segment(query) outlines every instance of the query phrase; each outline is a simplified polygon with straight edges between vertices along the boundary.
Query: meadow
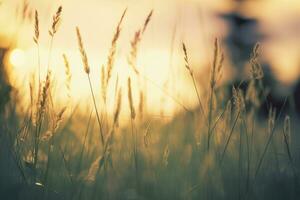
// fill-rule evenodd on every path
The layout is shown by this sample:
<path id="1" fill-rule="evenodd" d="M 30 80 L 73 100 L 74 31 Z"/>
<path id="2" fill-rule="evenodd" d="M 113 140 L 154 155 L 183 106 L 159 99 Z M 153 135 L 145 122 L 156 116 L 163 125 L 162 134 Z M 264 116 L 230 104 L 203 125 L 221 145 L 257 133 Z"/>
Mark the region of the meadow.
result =
<path id="1" fill-rule="evenodd" d="M 85 48 L 85 36 L 79 27 L 74 27 L 74 34 L 77 38 L 78 50 L 82 60 L 82 72 L 87 76 L 81 83 L 89 85 L 92 104 L 84 108 L 56 102 L 55 77 L 51 72 L 51 66 L 39 66 L 35 76 L 30 83 L 28 91 L 30 98 L 27 104 L 17 92 L 18 88 L 11 88 L 10 93 L 1 88 L 0 120 L 1 124 L 0 149 L 0 199 L 71 199 L 75 200 L 114 199 L 165 199 L 262 199 L 300 199 L 299 176 L 299 149 L 297 145 L 296 123 L 297 118 L 293 112 L 285 109 L 289 96 L 281 107 L 273 107 L 268 100 L 268 87 L 265 83 L 263 69 L 260 64 L 260 44 L 255 45 L 249 59 L 249 77 L 235 84 L 226 84 L 222 82 L 224 56 L 220 41 L 215 38 L 213 56 L 207 82 L 200 86 L 199 81 L 190 62 L 189 47 L 183 41 L 181 51 L 185 69 L 192 83 L 189 89 L 195 92 L 199 104 L 192 109 L 182 103 L 179 99 L 160 88 L 166 97 L 171 99 L 182 109 L 166 122 L 158 118 L 152 118 L 145 106 L 149 93 L 141 85 L 144 80 L 151 82 L 137 64 L 140 47 L 155 10 L 145 14 L 145 20 L 141 19 L 141 27 L 134 34 L 130 43 L 130 51 L 128 55 L 128 66 L 132 71 L 132 77 L 128 77 L 126 85 L 115 84 L 113 99 L 107 97 L 108 89 L 113 81 L 111 77 L 114 70 L 120 36 L 124 25 L 123 20 L 128 12 L 126 8 L 117 23 L 108 53 L 107 61 L 102 67 L 99 76 L 99 85 L 93 85 L 90 78 L 91 73 L 88 54 Z M 52 45 L 61 22 L 63 8 L 59 7 L 53 16 L 49 34 L 51 44 L 49 52 L 50 61 Z M 70 94 L 72 75 L 68 56 L 64 54 L 62 58 L 65 64 L 65 93 Z M 39 12 L 34 12 L 34 33 L 33 40 L 39 53 Z M 107 101 L 113 101 L 114 107 L 113 112 L 107 110 Z M 40 76 L 40 68 L 48 68 L 46 77 Z M 262 105 L 266 105 L 267 117 L 261 114 Z M 5 82 L 0 85 L 10 84 L 6 74 Z M 204 88 L 205 94 L 200 94 L 200 88 Z M 129 114 L 120 117 L 122 111 Z M 41 59 L 38 52 L 35 59 Z M 139 93 L 138 98 L 132 93 Z"/>

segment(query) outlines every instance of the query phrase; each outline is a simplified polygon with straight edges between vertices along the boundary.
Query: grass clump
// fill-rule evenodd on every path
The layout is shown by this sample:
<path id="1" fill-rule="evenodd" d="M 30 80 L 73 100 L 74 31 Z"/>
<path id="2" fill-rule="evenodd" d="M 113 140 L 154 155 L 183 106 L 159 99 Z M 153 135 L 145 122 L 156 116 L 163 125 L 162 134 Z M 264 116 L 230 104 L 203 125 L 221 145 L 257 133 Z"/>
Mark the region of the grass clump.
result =
<path id="1" fill-rule="evenodd" d="M 0 137 L 1 144 L 6 143 L 10 153 L 0 159 L 0 175 L 6 179 L 1 178 L 0 197 L 6 199 L 189 199 L 299 199 L 299 154 L 293 141 L 296 135 L 293 131 L 293 118 L 288 116 L 282 118 L 283 108 L 276 109 L 270 106 L 268 119 L 262 120 L 258 113 L 260 106 L 266 98 L 262 82 L 264 77 L 263 69 L 259 63 L 259 45 L 255 46 L 249 60 L 251 69 L 249 79 L 242 81 L 248 84 L 246 90 L 241 89 L 241 84 L 226 88 L 220 86 L 223 68 L 224 58 L 219 40 L 214 40 L 214 53 L 209 80 L 200 88 L 207 88 L 207 92 L 202 95 L 199 91 L 200 86 L 193 70 L 186 45 L 182 43 L 184 65 L 190 76 L 198 101 L 198 108 L 190 109 L 181 103 L 180 99 L 174 97 L 160 87 L 164 94 L 183 108 L 167 123 L 153 117 L 143 109 L 147 96 L 145 88 L 141 86 L 143 81 L 155 83 L 149 79 L 137 65 L 137 56 L 141 41 L 153 15 L 153 11 L 149 12 L 142 27 L 135 33 L 130 45 L 128 63 L 137 79 L 138 84 L 134 84 L 133 77 L 127 79 L 127 94 L 129 115 L 126 119 L 120 116 L 126 106 L 124 102 L 123 87 L 116 81 L 113 114 L 106 113 L 107 89 L 113 73 L 117 47 L 127 9 L 122 14 L 112 39 L 106 63 L 101 69 L 99 80 L 102 89 L 95 90 L 91 82 L 90 76 L 93 72 L 90 67 L 88 58 L 80 30 L 76 26 L 77 43 L 84 71 L 87 76 L 93 102 L 86 115 L 86 110 L 80 112 L 80 108 L 70 111 L 69 105 L 57 106 L 53 99 L 54 94 L 53 83 L 54 77 L 49 69 L 44 82 L 40 81 L 40 69 L 37 92 L 34 81 L 30 85 L 31 99 L 27 111 L 19 113 L 13 120 L 10 114 L 1 114 L 1 123 L 8 125 L 0 131 L 7 133 Z M 50 63 L 52 41 L 61 20 L 62 7 L 59 7 L 53 18 L 52 26 L 49 32 L 51 39 L 49 58 Z M 69 99 L 71 99 L 71 68 L 68 57 L 63 53 L 66 78 L 66 87 Z M 37 45 L 39 58 L 39 25 L 38 12 L 35 10 L 34 41 Z M 15 167 L 10 170 L 8 175 L 4 174 L 6 162 Z M 103 102 L 97 100 L 96 91 L 102 91 Z M 139 89 L 139 104 L 133 93 Z"/>

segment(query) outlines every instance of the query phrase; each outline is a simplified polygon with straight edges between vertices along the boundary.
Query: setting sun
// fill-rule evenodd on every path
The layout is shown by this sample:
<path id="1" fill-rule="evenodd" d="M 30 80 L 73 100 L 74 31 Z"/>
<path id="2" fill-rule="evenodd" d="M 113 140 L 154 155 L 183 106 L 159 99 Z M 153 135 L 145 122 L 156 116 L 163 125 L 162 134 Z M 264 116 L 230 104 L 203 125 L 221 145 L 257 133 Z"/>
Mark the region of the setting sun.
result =
<path id="1" fill-rule="evenodd" d="M 25 64 L 25 60 L 26 60 L 24 51 L 20 49 L 14 49 L 10 52 L 9 59 L 10 64 L 14 66 L 15 67 L 24 67 L 26 63 Z"/>

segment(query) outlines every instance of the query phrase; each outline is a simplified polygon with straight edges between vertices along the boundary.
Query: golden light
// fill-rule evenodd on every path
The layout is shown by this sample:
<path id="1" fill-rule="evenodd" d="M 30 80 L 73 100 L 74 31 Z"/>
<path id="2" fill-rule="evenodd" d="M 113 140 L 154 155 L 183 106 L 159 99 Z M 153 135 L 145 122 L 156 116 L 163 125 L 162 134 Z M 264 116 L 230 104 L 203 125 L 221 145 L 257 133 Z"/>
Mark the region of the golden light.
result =
<path id="1" fill-rule="evenodd" d="M 114 85 L 118 76 L 119 83 L 125 91 L 128 76 L 134 77 L 127 62 L 127 58 L 130 52 L 130 44 L 135 32 L 141 27 L 148 12 L 153 9 L 154 15 L 143 38 L 139 49 L 137 63 L 142 75 L 141 80 L 148 94 L 146 99 L 152 113 L 158 113 L 162 108 L 171 111 L 182 108 L 178 102 L 191 107 L 198 104 L 197 98 L 191 87 L 190 75 L 185 71 L 181 45 L 182 40 L 186 42 L 189 50 L 189 56 L 193 63 L 194 70 L 198 72 L 205 69 L 212 58 L 213 48 L 213 37 L 223 37 L 220 30 L 211 27 L 219 27 L 214 13 L 226 13 L 232 9 L 233 3 L 223 2 L 216 0 L 207 1 L 201 0 L 167 0 L 163 1 L 155 0 L 140 0 L 138 5 L 133 1 L 124 1 L 120 0 L 110 1 L 89 0 L 85 1 L 62 1 L 63 10 L 62 21 L 50 51 L 48 30 L 51 25 L 51 16 L 60 4 L 54 4 L 49 0 L 42 1 L 34 0 L 28 0 L 32 9 L 38 11 L 40 19 L 40 37 L 38 50 L 32 39 L 34 32 L 33 23 L 23 23 L 18 36 L 18 44 L 23 50 L 19 48 L 13 49 L 6 58 L 6 64 L 12 66 L 15 80 L 20 80 L 20 86 L 25 85 L 25 93 L 28 89 L 28 85 L 23 83 L 34 75 L 44 80 L 49 64 L 56 83 L 59 88 L 57 96 L 64 100 L 66 96 L 64 63 L 62 57 L 63 53 L 67 55 L 69 60 L 72 74 L 71 95 L 74 102 L 90 99 L 90 90 L 86 75 L 83 70 L 81 58 L 79 54 L 75 31 L 76 26 L 80 27 L 88 56 L 91 69 L 91 79 L 96 91 L 96 96 L 101 97 L 100 82 L 101 66 L 106 63 L 111 41 L 118 21 L 123 10 L 128 6 L 128 11 L 123 22 L 119 41 L 116 48 L 115 67 L 112 74 L 112 80 L 107 92 L 110 99 L 108 107 L 114 107 L 115 89 Z M 291 45 L 296 44 L 296 36 L 291 42 L 284 40 L 275 44 L 284 29 L 280 26 L 279 19 L 282 25 L 284 20 L 289 20 L 293 13 L 298 13 L 300 6 L 299 0 L 291 0 L 285 5 L 283 0 L 279 0 L 274 3 L 270 1 L 256 2 L 248 1 L 245 13 L 250 16 L 258 16 L 261 21 L 266 32 L 274 32 L 273 40 L 264 45 L 264 50 L 269 49 L 267 62 L 272 66 L 279 80 L 286 83 L 296 80 L 299 76 L 299 67 L 294 61 L 298 55 L 290 51 Z M 0 13 L 8 20 L 11 14 L 10 10 L 16 6 L 16 1 L 6 1 L 7 9 Z M 8 27 L 8 23 L 13 25 L 12 30 L 17 29 L 18 25 L 7 20 L 0 20 L 0 27 Z M 139 91 L 140 87 L 137 81 L 133 81 L 133 90 Z M 3 35 L 11 35 L 6 28 L 2 28 Z M 78 11 L 82 11 L 83 15 L 78 15 Z M 136 100 L 140 97 L 137 91 Z M 293 52 L 298 52 L 297 46 Z M 199 13 L 203 16 L 199 19 Z M 267 12 L 258 12 L 262 10 Z M 100 20 L 91 20 L 91 18 Z"/>
<path id="2" fill-rule="evenodd" d="M 21 67 L 25 65 L 25 54 L 23 50 L 19 49 L 15 49 L 11 51 L 9 57 L 9 62 L 12 66 L 17 67 Z"/>

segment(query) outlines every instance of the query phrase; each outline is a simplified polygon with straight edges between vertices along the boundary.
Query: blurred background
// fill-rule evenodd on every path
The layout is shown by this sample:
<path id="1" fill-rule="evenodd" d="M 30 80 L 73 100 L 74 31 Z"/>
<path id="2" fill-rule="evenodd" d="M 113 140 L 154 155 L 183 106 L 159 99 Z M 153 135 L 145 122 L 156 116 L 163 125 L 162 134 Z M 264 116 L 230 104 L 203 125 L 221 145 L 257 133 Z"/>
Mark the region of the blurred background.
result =
<path id="1" fill-rule="evenodd" d="M 88 0 L 84 1 L 80 0 L 0 0 L 0 57 L 2 61 L 0 83 L 1 103 L 9 100 L 3 99 L 12 87 L 17 88 L 24 102 L 29 98 L 29 81 L 33 75 L 37 76 L 38 59 L 36 46 L 33 41 L 34 29 L 34 14 L 35 8 L 39 12 L 41 39 L 40 44 L 41 66 L 41 74 L 44 79 L 49 61 L 56 83 L 57 97 L 62 104 L 67 101 L 66 89 L 64 84 L 65 76 L 62 54 L 65 53 L 69 58 L 72 76 L 71 96 L 73 103 L 91 101 L 89 87 L 81 62 L 76 40 L 75 27 L 79 25 L 91 66 L 91 78 L 94 86 L 98 88 L 97 98 L 101 99 L 100 84 L 101 65 L 105 63 L 115 28 L 124 9 L 129 8 L 122 27 L 121 37 L 117 47 L 116 67 L 113 73 L 113 83 L 118 77 L 121 85 L 125 87 L 128 76 L 132 73 L 127 63 L 127 58 L 130 52 L 130 44 L 135 32 L 142 26 L 145 19 L 150 10 L 154 10 L 153 17 L 143 38 L 138 53 L 138 66 L 147 78 L 145 85 L 147 92 L 147 106 L 151 113 L 170 115 L 182 109 L 170 96 L 174 97 L 191 109 L 197 105 L 197 99 L 188 73 L 185 68 L 181 46 L 182 41 L 186 43 L 191 64 L 200 85 L 205 85 L 208 80 L 209 69 L 213 54 L 213 42 L 216 37 L 220 39 L 222 48 L 225 54 L 225 68 L 223 79 L 224 83 L 234 83 L 247 78 L 249 70 L 246 66 L 249 60 L 253 47 L 258 41 L 261 45 L 261 60 L 265 73 L 265 79 L 269 84 L 272 98 L 276 102 L 280 102 L 286 96 L 293 96 L 294 104 L 299 104 L 300 51 L 300 0 L 163 0 Z M 52 22 L 52 16 L 60 4 L 63 8 L 62 21 L 54 40 L 52 52 L 49 60 L 50 38 L 48 32 Z M 113 98 L 113 85 L 110 85 L 110 98 Z M 200 88 L 201 93 L 205 93 L 205 88 Z M 111 101 L 110 108 L 115 101 Z"/>
<path id="2" fill-rule="evenodd" d="M 253 199 L 300 199 L 294 197 L 298 196 L 299 138 L 297 131 L 300 117 L 294 117 L 296 112 L 300 113 L 300 0 L 59 0 L 0 0 L 0 173 L 0 196 L 11 196 L 33 195 L 54 195 L 79 196 L 94 197 L 113 194 L 125 196 L 123 192 L 132 191 L 136 196 L 140 195 L 138 177 L 140 172 L 145 197 L 152 199 L 163 194 L 173 199 L 182 194 L 183 199 L 211 195 L 244 198 L 239 194 L 252 192 L 251 181 L 253 171 L 253 192 L 262 196 Z M 121 26 L 121 32 L 116 48 L 116 61 L 108 87 L 107 101 L 102 99 L 103 89 L 101 78 L 101 68 L 106 65 L 116 28 L 123 12 L 127 7 L 127 12 Z M 215 37 L 219 42 L 225 56 L 222 79 L 217 84 L 217 89 L 210 89 L 210 73 L 213 63 Z M 245 89 L 248 83 L 265 85 L 254 85 L 258 98 L 263 98 L 261 107 L 249 100 L 251 109 L 243 109 L 239 92 L 231 98 L 232 84 Z M 90 76 L 96 98 L 95 103 L 101 116 L 96 118 L 88 79 L 83 67 L 75 29 L 78 25 L 90 64 Z M 142 28 L 151 9 L 153 14 L 138 46 L 137 53 L 137 67 L 141 76 L 137 76 L 128 62 L 136 32 Z M 254 46 L 260 43 L 259 60 L 264 72 L 263 80 L 251 81 L 249 62 Z M 208 126 L 206 130 L 206 115 L 198 111 L 199 102 L 189 72 L 185 66 L 183 42 L 186 46 L 189 63 L 194 75 L 201 99 L 207 110 Z M 138 115 L 135 123 L 127 101 L 127 78 L 131 76 L 133 96 L 132 101 Z M 57 32 L 52 38 L 49 34 L 58 6 L 62 6 L 61 20 Z M 110 114 L 118 107 L 117 91 L 123 90 L 120 126 Z M 39 74 L 45 81 L 48 67 L 52 73 L 51 85 L 43 84 L 44 95 L 38 95 Z M 71 71 L 71 88 L 67 88 L 63 53 L 68 57 Z M 35 28 L 35 10 L 39 14 L 40 35 L 39 46 L 34 42 Z M 31 184 L 27 186 L 20 182 L 21 178 L 26 181 L 27 175 Z M 103 184 L 103 191 L 97 191 L 98 184 Z M 105 170 L 104 176 L 100 173 L 102 163 Z M 104 141 L 102 134 L 101 120 L 104 125 Z M 262 176 L 256 179 L 260 167 Z M 280 112 L 283 105 L 288 112 Z M 261 118 L 263 112 L 268 118 Z M 95 184 L 88 183 L 92 178 Z M 117 167 L 115 172 L 112 163 Z M 221 199 L 217 198 L 200 198 L 205 199 Z M 226 151 L 231 140 L 230 148 Z M 273 109 L 270 104 L 278 108 Z"/>

